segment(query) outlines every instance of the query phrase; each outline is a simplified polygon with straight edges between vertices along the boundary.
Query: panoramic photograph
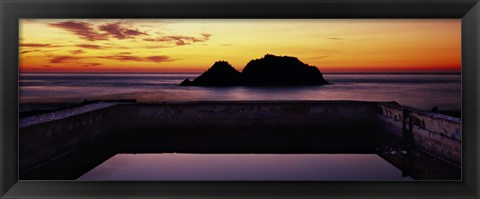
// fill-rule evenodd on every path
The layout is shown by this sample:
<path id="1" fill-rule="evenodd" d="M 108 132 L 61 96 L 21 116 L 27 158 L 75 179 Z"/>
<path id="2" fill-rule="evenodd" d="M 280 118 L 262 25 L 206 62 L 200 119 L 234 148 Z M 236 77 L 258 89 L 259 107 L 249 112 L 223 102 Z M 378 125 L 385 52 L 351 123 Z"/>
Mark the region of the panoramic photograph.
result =
<path id="1" fill-rule="evenodd" d="M 461 19 L 19 19 L 19 180 L 128 181 L 384 181 L 461 180 L 462 142 L 461 101 Z"/>

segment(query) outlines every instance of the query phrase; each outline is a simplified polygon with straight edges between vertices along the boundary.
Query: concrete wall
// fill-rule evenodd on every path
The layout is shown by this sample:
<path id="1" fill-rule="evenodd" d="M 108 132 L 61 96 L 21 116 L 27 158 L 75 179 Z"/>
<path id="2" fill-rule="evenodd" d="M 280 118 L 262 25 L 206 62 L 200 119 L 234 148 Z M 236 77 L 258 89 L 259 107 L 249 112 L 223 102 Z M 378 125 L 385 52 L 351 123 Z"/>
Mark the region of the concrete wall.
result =
<path id="1" fill-rule="evenodd" d="M 80 147 L 85 146 L 103 136 L 107 136 L 115 122 L 111 120 L 114 113 L 111 108 L 99 108 L 101 109 L 92 110 L 63 118 L 59 119 L 54 117 L 46 117 L 40 118 L 43 122 L 35 122 L 20 128 L 19 131 L 19 165 L 20 173 L 25 172 L 57 158 L 68 154 Z M 30 120 L 32 117 L 28 117 L 24 120 Z"/>
<path id="2" fill-rule="evenodd" d="M 412 129 L 414 145 L 435 156 L 450 162 L 458 166 L 461 165 L 461 140 L 462 136 L 461 123 L 461 119 L 439 114 L 420 111 L 392 104 L 379 103 L 380 111 L 378 118 L 380 122 L 380 126 L 385 129 L 385 132 L 389 132 L 397 137 L 402 138 L 403 118 L 403 110 L 407 108 L 410 112 L 410 118 L 413 124 Z"/>
<path id="3" fill-rule="evenodd" d="M 134 127 L 150 128 L 163 127 L 185 127 L 186 125 L 192 127 L 292 127 L 296 126 L 307 127 L 315 127 L 325 125 L 341 125 L 373 123 L 377 109 L 376 103 L 363 102 L 329 101 L 315 102 L 301 101 L 299 102 L 209 102 L 187 103 L 165 104 L 161 105 L 157 104 L 125 104 L 114 107 L 118 114 L 124 116 L 125 124 Z"/>
<path id="4" fill-rule="evenodd" d="M 402 107 L 390 104 L 369 102 L 335 101 L 297 101 L 293 102 L 201 102 L 162 104 L 118 104 L 110 106 L 101 106 L 95 110 L 95 105 L 88 105 L 90 109 L 62 117 L 60 113 L 50 113 L 56 117 L 40 116 L 40 122 L 31 117 L 24 118 L 20 121 L 22 125 L 19 131 L 20 149 L 20 173 L 25 172 L 60 157 L 68 154 L 97 140 L 101 137 L 113 136 L 109 134 L 120 129 L 151 128 L 201 128 L 205 127 L 216 128 L 265 128 L 272 127 L 279 128 L 342 127 L 353 127 L 365 125 L 379 125 L 398 137 L 402 136 Z M 420 112 L 413 110 L 411 116 L 415 122 L 413 131 L 416 145 L 434 155 L 459 165 L 461 158 L 461 120 L 442 115 Z M 359 128 L 357 133 L 364 135 L 368 133 Z"/>
<path id="5" fill-rule="evenodd" d="M 59 112 L 24 118 L 20 121 L 21 127 L 19 131 L 20 149 L 20 173 L 25 172 L 68 154 L 95 141 L 99 138 L 120 129 L 151 128 L 199 128 L 204 127 L 223 128 L 300 127 L 305 128 L 323 126 L 335 126 L 365 124 L 373 124 L 377 107 L 376 103 L 366 102 L 345 102 L 339 101 L 331 102 L 326 101 L 322 102 L 210 102 L 162 104 L 119 104 L 111 106 L 99 106 L 94 104 L 75 110 L 76 114 L 64 110 Z M 61 112 L 66 112 L 63 117 Z"/>

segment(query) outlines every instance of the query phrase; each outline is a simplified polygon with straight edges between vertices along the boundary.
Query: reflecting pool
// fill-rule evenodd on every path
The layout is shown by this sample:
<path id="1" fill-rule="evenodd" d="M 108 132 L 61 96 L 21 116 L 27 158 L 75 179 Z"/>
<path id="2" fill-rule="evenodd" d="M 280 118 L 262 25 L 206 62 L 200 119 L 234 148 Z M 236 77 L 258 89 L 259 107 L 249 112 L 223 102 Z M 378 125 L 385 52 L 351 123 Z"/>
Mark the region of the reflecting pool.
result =
<path id="1" fill-rule="evenodd" d="M 174 153 L 164 153 L 160 154 L 117 154 L 83 175 L 76 180 L 115 181 L 121 180 L 134 181 L 222 181 L 226 180 L 241 181 L 259 180 L 274 181 L 294 181 L 299 180 L 303 181 L 346 180 L 374 180 L 387 181 L 414 180 L 409 177 L 402 177 L 402 172 L 394 166 L 376 154 L 196 154 Z"/>

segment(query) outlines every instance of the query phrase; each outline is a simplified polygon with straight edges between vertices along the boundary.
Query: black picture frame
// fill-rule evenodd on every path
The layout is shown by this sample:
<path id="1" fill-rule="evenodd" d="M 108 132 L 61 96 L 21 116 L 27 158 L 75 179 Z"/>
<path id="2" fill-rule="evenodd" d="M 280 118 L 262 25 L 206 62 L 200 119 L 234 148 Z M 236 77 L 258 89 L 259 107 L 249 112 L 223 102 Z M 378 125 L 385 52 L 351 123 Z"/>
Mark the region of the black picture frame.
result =
<path id="1" fill-rule="evenodd" d="M 478 0 L 305 0 L 298 1 L 290 0 L 283 1 L 279 0 L 205 0 L 201 1 L 185 0 L 174 1 L 170 0 L 118 0 L 114 1 L 104 0 L 0 0 L 1 37 L 0 98 L 0 198 L 172 198 L 176 197 L 187 198 L 199 198 L 224 197 L 228 198 L 255 197 L 352 198 L 479 198 L 479 122 L 480 32 L 480 4 Z M 462 123 L 463 129 L 462 158 L 462 181 L 369 182 L 223 182 L 137 182 L 125 181 L 111 182 L 89 181 L 85 182 L 73 181 L 18 181 L 18 41 L 19 30 L 18 22 L 20 18 L 462 18 Z"/>

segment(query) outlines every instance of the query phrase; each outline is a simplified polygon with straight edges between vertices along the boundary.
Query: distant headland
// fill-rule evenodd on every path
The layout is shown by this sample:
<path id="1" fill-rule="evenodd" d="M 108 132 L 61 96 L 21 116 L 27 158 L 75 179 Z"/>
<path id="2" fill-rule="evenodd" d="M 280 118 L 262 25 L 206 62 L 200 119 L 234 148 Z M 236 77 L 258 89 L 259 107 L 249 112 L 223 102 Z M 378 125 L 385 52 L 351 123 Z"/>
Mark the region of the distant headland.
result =
<path id="1" fill-rule="evenodd" d="M 302 62 L 297 57 L 283 56 L 278 56 L 267 54 L 263 58 L 251 60 L 240 73 L 226 61 L 216 61 L 211 68 L 192 81 L 190 79 L 186 79 L 179 85 L 184 86 L 209 86 L 213 87 L 230 86 L 297 86 L 320 85 L 328 84 L 317 67 L 308 65 Z"/>

